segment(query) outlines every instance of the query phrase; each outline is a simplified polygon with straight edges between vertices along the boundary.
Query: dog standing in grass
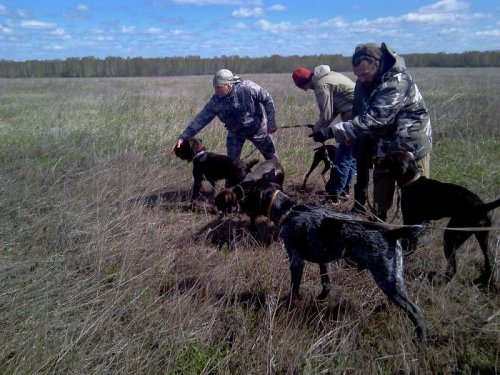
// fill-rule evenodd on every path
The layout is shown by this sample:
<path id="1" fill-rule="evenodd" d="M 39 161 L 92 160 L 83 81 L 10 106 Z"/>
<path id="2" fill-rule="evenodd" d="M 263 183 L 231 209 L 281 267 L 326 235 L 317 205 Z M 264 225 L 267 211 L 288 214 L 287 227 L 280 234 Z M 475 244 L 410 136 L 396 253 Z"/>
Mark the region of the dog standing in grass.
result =
<path id="1" fill-rule="evenodd" d="M 216 181 L 226 179 L 226 186 L 233 186 L 241 182 L 250 171 L 251 167 L 258 163 L 257 158 L 248 163 L 246 163 L 239 159 L 234 159 L 227 156 L 206 151 L 201 139 L 190 137 L 182 143 L 174 151 L 175 155 L 181 159 L 189 162 L 193 162 L 193 184 L 191 202 L 191 207 L 198 198 L 203 180 L 207 180 L 212 185 L 212 192 L 214 192 Z"/>
<path id="2" fill-rule="evenodd" d="M 444 253 L 448 263 L 446 274 L 446 278 L 452 278 L 456 272 L 456 251 L 470 236 L 475 235 L 484 256 L 484 273 L 475 281 L 488 284 L 495 270 L 494 255 L 490 253 L 488 242 L 489 231 L 484 229 L 492 225 L 488 212 L 500 206 L 500 199 L 485 204 L 476 194 L 465 188 L 456 184 L 444 183 L 433 179 L 427 178 L 420 173 L 413 154 L 406 152 L 393 152 L 384 157 L 379 163 L 379 173 L 385 173 L 395 178 L 401 190 L 401 208 L 404 224 L 413 225 L 449 217 L 447 228 L 464 228 L 463 231 L 454 229 L 444 230 Z M 409 240 L 409 250 L 413 251 L 417 244 L 417 238 L 412 236 Z M 475 232 L 473 228 L 479 229 Z"/>
<path id="3" fill-rule="evenodd" d="M 280 228 L 280 234 L 289 257 L 291 276 L 291 291 L 286 299 L 291 300 L 299 298 L 299 291 L 305 260 L 319 264 L 321 277 L 322 289 L 318 299 L 323 300 L 329 295 L 331 284 L 328 273 L 329 269 L 329 262 L 343 258 L 349 258 L 368 268 L 377 284 L 387 297 L 405 312 L 414 324 L 418 337 L 422 342 L 426 342 L 427 333 L 423 314 L 419 307 L 407 296 L 404 283 L 402 250 L 398 238 L 411 232 L 421 230 L 420 226 L 391 230 L 380 224 L 365 222 L 353 217 L 332 212 L 325 209 L 299 204 L 280 191 L 277 184 L 266 182 L 257 182 L 247 196 L 243 197 L 242 204 L 248 212 L 253 210 L 256 215 L 266 215 Z"/>
<path id="4" fill-rule="evenodd" d="M 225 214 L 235 212 L 240 209 L 240 202 L 244 197 L 253 187 L 257 181 L 264 181 L 276 183 L 282 189 L 285 176 L 284 170 L 277 158 L 272 158 L 274 159 L 267 160 L 258 165 L 255 170 L 247 174 L 245 178 L 237 185 L 227 188 L 222 189 L 215 197 L 215 205 L 219 211 Z M 255 228 L 256 216 L 250 214 L 251 228 Z"/>

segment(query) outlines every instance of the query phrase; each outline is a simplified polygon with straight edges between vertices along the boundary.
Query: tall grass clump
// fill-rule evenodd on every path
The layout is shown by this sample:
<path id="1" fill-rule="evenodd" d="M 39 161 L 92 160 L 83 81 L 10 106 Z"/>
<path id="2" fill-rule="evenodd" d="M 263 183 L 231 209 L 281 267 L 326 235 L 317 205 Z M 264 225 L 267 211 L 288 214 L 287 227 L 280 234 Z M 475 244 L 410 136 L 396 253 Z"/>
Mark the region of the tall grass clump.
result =
<path id="1" fill-rule="evenodd" d="M 0 79 L 0 325 L 3 341 L 0 350 L 0 374 L 80 373 L 85 374 L 199 374 L 274 373 L 278 374 L 361 373 L 497 373 L 499 369 L 498 331 L 500 322 L 498 288 L 485 289 L 473 284 L 483 261 L 477 244 L 470 240 L 459 250 L 457 276 L 448 283 L 429 282 L 426 274 L 443 271 L 445 264 L 442 248 L 443 222 L 434 223 L 413 255 L 404 259 L 408 293 L 424 311 L 430 335 L 429 344 L 425 347 L 416 342 L 412 324 L 402 311 L 388 303 L 367 272 L 340 261 L 331 270 L 334 287 L 330 298 L 321 304 L 313 300 L 319 289 L 318 267 L 307 263 L 302 287 L 303 299 L 289 309 L 278 306 L 279 298 L 287 293 L 289 281 L 288 261 L 272 227 L 265 219 L 258 220 L 258 232 L 250 234 L 245 216 L 217 217 L 207 203 L 194 211 L 187 210 L 192 180 L 191 165 L 174 158 L 169 150 L 181 132 L 212 94 L 210 76 L 189 77 L 88 79 Z M 413 73 L 431 112 L 435 137 L 430 172 L 436 179 L 465 185 L 488 201 L 498 197 L 500 182 L 499 104 L 500 69 L 416 69 Z M 308 194 L 301 194 L 298 189 L 311 161 L 314 144 L 305 128 L 281 129 L 274 135 L 279 156 L 286 172 L 285 191 L 304 202 L 319 203 L 313 192 L 324 188 L 318 173 L 311 175 Z M 304 93 L 293 85 L 289 74 L 258 74 L 247 76 L 267 89 L 275 100 L 278 126 L 313 123 L 318 115 L 312 92 Z M 217 119 L 199 134 L 210 151 L 225 153 L 225 129 Z M 499 233 L 496 229 L 489 237 L 498 262 Z M 251 145 L 245 145 L 243 156 L 259 157 Z M 498 210 L 492 212 L 494 226 L 500 222 Z M 394 211 L 395 224 L 401 217 Z"/>

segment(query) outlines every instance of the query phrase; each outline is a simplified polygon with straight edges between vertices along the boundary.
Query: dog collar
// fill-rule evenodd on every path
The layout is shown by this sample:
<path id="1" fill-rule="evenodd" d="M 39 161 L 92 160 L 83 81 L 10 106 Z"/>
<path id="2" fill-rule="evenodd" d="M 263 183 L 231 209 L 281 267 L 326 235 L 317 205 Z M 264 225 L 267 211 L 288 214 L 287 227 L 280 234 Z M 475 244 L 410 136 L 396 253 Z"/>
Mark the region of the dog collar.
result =
<path id="1" fill-rule="evenodd" d="M 203 150 L 198 152 L 194 155 L 193 160 L 198 158 L 202 156 L 204 153 L 205 155 L 205 150 Z"/>
<path id="2" fill-rule="evenodd" d="M 273 194 L 267 211 L 267 215 L 270 220 L 271 220 L 271 212 L 273 204 L 277 196 L 280 191 L 281 190 L 276 190 Z"/>
<path id="3" fill-rule="evenodd" d="M 244 198 L 245 196 L 245 192 L 243 188 L 240 184 L 236 184 L 238 185 L 235 185 L 233 189 L 239 188 L 239 191 L 240 189 L 242 195 L 241 195 L 240 199 Z"/>
<path id="4" fill-rule="evenodd" d="M 415 175 L 412 179 L 401 186 L 402 187 L 406 187 L 412 184 L 418 180 L 422 175 L 419 173 Z"/>

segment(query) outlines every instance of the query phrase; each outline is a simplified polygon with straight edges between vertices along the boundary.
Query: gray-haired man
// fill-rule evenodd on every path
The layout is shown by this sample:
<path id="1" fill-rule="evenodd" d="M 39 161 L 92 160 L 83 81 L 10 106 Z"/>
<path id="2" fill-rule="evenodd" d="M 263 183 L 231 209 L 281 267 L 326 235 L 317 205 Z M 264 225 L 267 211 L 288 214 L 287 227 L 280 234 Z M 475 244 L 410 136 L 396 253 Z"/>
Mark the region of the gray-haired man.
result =
<path id="1" fill-rule="evenodd" d="M 202 109 L 190 123 L 173 146 L 172 151 L 190 136 L 194 136 L 213 120 L 217 116 L 224 124 L 228 132 L 226 143 L 228 157 L 240 158 L 244 142 L 248 140 L 252 142 L 266 159 L 272 159 L 276 154 L 275 147 L 271 134 L 277 130 L 275 118 L 275 108 L 271 95 L 264 89 L 250 80 L 242 80 L 227 69 L 221 69 L 215 73 L 213 80 L 214 94 Z M 264 108 L 265 116 L 262 108 Z"/>

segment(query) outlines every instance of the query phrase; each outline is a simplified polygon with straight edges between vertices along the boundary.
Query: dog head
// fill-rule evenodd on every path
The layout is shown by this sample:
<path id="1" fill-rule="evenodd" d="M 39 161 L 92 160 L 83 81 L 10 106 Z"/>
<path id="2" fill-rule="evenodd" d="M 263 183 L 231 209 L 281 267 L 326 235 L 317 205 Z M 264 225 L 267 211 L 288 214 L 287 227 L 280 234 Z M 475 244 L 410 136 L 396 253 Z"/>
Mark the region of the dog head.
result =
<path id="1" fill-rule="evenodd" d="M 214 203 L 218 210 L 224 214 L 229 213 L 235 213 L 238 209 L 238 204 L 239 198 L 233 188 L 223 188 L 215 197 Z"/>
<path id="2" fill-rule="evenodd" d="M 377 173 L 390 175 L 397 180 L 399 185 L 403 185 L 409 180 L 415 177 L 418 172 L 414 156 L 411 152 L 396 151 L 398 152 L 391 152 L 382 157 L 377 160 Z"/>
<path id="3" fill-rule="evenodd" d="M 204 145 L 202 143 L 201 139 L 196 138 L 192 137 L 188 137 L 185 141 L 183 141 L 179 147 L 174 150 L 175 155 L 181 159 L 181 160 L 185 160 L 189 162 L 193 160 L 194 156 L 205 149 Z"/>
<path id="4" fill-rule="evenodd" d="M 266 216 L 268 213 L 272 198 L 276 191 L 281 189 L 280 185 L 276 183 L 272 182 L 264 181 L 257 181 L 249 191 L 240 201 L 240 206 L 242 210 L 250 216 L 257 216 L 262 215 Z"/>

